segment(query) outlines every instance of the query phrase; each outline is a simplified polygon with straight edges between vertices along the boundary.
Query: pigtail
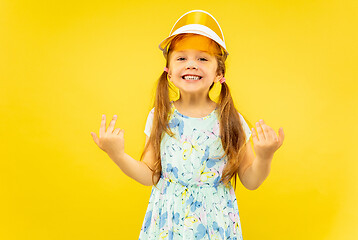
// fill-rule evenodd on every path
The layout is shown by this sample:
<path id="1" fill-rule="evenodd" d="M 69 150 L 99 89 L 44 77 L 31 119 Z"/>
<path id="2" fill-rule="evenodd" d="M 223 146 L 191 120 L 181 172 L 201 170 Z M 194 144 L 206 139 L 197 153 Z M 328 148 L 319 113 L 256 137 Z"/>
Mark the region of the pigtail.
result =
<path id="1" fill-rule="evenodd" d="M 226 165 L 223 170 L 221 179 L 225 185 L 234 177 L 234 188 L 236 189 L 237 178 L 239 166 L 243 159 L 245 155 L 246 149 L 246 136 L 242 126 L 240 123 L 240 117 L 234 105 L 228 85 L 224 82 L 222 83 L 222 87 L 220 95 L 220 129 L 222 145 L 224 149 L 225 154 L 227 155 L 228 161 Z"/>
<path id="2" fill-rule="evenodd" d="M 142 161 L 145 153 L 150 145 L 152 145 L 154 154 L 155 162 L 153 168 L 152 168 L 147 165 L 153 173 L 152 177 L 152 181 L 155 186 L 157 185 L 161 173 L 162 168 L 161 163 L 160 149 L 160 145 L 161 141 L 164 136 L 164 131 L 168 133 L 171 137 L 173 134 L 169 128 L 168 124 L 170 109 L 169 93 L 167 76 L 167 72 L 163 71 L 162 75 L 158 78 L 154 106 L 154 114 L 151 132 L 148 143 L 146 145 L 141 155 L 140 160 Z M 158 180 L 155 182 L 155 176 L 157 176 Z"/>

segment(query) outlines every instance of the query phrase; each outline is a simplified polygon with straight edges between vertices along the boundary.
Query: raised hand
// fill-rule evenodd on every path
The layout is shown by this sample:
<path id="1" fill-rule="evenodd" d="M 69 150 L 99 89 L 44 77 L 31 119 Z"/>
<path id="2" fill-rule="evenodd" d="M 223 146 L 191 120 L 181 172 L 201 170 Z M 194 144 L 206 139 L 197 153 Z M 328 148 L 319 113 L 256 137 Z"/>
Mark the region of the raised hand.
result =
<path id="1" fill-rule="evenodd" d="M 106 117 L 104 114 L 102 117 L 99 133 L 99 139 L 95 133 L 91 132 L 91 134 L 95 143 L 96 143 L 98 147 L 107 153 L 110 157 L 115 156 L 123 156 L 124 152 L 124 130 L 119 128 L 114 129 L 114 128 L 117 118 L 115 114 L 108 127 L 107 132 L 106 129 Z"/>
<path id="2" fill-rule="evenodd" d="M 265 124 L 263 120 L 260 120 L 260 121 L 256 123 L 257 133 L 256 132 L 254 128 L 252 130 L 253 146 L 257 157 L 261 159 L 266 160 L 272 159 L 274 152 L 283 144 L 284 136 L 283 128 L 279 128 L 279 136 L 277 136 L 277 135 L 273 129 L 269 126 Z"/>

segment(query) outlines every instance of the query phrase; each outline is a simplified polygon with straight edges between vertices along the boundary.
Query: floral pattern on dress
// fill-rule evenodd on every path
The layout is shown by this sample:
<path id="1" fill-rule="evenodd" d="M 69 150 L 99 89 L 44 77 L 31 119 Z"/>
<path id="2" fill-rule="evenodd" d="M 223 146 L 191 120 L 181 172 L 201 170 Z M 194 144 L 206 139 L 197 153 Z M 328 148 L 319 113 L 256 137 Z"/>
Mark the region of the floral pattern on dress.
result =
<path id="1" fill-rule="evenodd" d="M 166 132 L 160 145 L 162 170 L 161 177 L 157 185 L 152 187 L 150 198 L 138 240 L 157 239 L 184 239 L 237 240 L 242 239 L 242 232 L 236 195 L 230 182 L 227 187 L 220 181 L 224 167 L 227 161 L 227 156 L 221 157 L 224 152 L 221 141 L 219 128 L 218 109 L 213 110 L 208 116 L 200 118 L 189 117 L 179 113 L 172 101 L 169 122 L 169 126 L 174 134 L 171 138 Z M 149 137 L 154 113 L 154 107 L 149 113 L 144 131 Z M 252 132 L 243 118 L 239 113 L 247 142 Z"/>

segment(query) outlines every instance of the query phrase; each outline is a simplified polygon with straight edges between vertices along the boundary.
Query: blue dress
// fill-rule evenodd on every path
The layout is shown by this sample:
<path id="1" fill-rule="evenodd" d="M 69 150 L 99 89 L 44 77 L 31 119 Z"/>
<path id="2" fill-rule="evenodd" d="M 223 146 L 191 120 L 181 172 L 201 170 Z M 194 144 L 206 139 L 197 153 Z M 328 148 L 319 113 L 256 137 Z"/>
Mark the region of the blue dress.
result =
<path id="1" fill-rule="evenodd" d="M 169 121 L 169 127 L 176 136 L 170 137 L 166 132 L 161 143 L 161 156 L 162 172 L 157 186 L 152 186 L 149 202 L 139 236 L 139 240 L 175 239 L 212 239 L 225 240 L 229 239 L 236 240 L 242 239 L 242 234 L 238 206 L 234 190 L 231 184 L 227 187 L 220 181 L 227 157 L 219 158 L 224 153 L 219 132 L 218 108 L 214 110 L 208 115 L 201 118 L 188 117 L 180 113 L 171 101 L 171 109 Z M 154 113 L 154 107 L 148 115 L 145 132 L 149 137 Z M 243 118 L 239 113 L 247 142 L 252 132 Z"/>

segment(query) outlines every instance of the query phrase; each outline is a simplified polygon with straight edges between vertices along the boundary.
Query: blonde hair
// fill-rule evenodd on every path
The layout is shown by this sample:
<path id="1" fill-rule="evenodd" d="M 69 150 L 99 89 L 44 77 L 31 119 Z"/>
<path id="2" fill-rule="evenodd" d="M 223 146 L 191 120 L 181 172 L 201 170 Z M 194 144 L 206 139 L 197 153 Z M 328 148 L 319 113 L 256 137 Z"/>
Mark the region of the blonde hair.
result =
<path id="1" fill-rule="evenodd" d="M 240 123 L 240 119 L 239 114 L 234 105 L 228 85 L 224 82 L 222 85 L 218 103 L 220 130 L 221 140 L 224 151 L 228 158 L 228 160 L 223 170 L 221 181 L 226 185 L 227 185 L 234 176 L 235 186 L 236 190 L 236 185 L 239 166 L 243 159 L 246 151 L 246 140 L 246 135 Z M 155 185 L 159 182 L 154 182 L 154 176 L 161 176 L 162 165 L 161 167 L 160 144 L 165 133 L 172 137 L 174 135 L 170 129 L 168 124 L 171 105 L 170 105 L 167 74 L 168 73 L 164 71 L 157 81 L 156 94 L 154 104 L 154 116 L 149 140 L 142 153 L 140 159 L 142 162 L 144 154 L 147 150 L 149 145 L 152 144 L 154 151 L 155 161 L 154 168 L 149 168 L 153 171 L 152 178 L 153 185 Z M 217 75 L 221 74 L 225 76 L 226 67 L 225 63 L 227 56 L 220 46 L 215 41 L 211 41 L 215 46 L 216 50 L 213 54 L 217 61 Z M 189 34 L 179 34 L 174 37 L 164 54 L 167 61 L 166 66 L 168 67 L 171 52 L 176 43 L 182 39 L 191 35 Z M 208 88 L 210 89 L 213 87 L 214 83 Z"/>

